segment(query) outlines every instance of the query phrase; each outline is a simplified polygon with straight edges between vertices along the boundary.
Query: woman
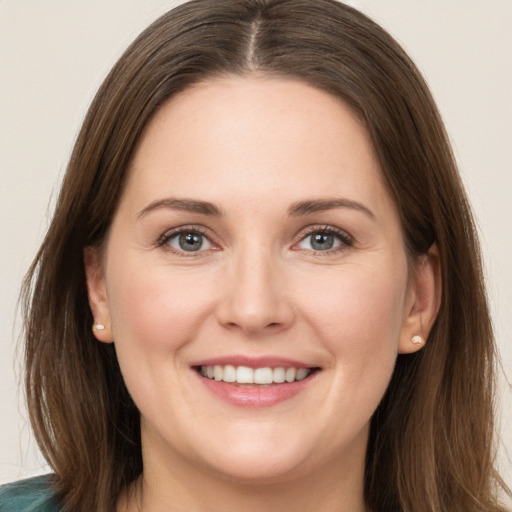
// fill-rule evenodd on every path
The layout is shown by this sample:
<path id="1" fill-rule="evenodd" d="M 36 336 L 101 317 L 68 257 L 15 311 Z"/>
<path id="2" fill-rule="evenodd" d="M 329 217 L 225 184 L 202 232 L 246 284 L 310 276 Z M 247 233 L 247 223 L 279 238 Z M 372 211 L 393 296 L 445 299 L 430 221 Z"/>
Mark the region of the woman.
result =
<path id="1" fill-rule="evenodd" d="M 17 499 L 42 510 L 100 511 L 123 510 L 327 510 L 500 511 L 496 487 L 500 481 L 493 468 L 492 421 L 493 343 L 473 222 L 440 118 L 427 87 L 408 57 L 384 31 L 355 10 L 331 0 L 197 0 L 178 7 L 155 22 L 127 50 L 100 88 L 78 137 L 49 232 L 26 280 L 26 390 L 35 435 L 56 476 L 4 489 L 4 500 Z"/>

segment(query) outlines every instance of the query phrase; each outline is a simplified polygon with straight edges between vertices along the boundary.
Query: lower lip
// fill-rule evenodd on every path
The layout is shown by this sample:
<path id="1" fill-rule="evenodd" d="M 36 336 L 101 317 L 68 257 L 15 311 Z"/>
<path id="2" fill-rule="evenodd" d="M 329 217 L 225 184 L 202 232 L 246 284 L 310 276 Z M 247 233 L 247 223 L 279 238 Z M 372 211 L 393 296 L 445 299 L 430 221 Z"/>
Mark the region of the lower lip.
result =
<path id="1" fill-rule="evenodd" d="M 291 383 L 285 383 L 266 386 L 257 385 L 253 386 L 247 385 L 243 386 L 222 381 L 217 381 L 206 378 L 197 373 L 198 377 L 208 390 L 218 397 L 231 404 L 240 407 L 258 408 L 269 407 L 280 403 L 292 398 L 307 388 L 314 379 L 317 372 L 314 373 L 302 380 Z"/>

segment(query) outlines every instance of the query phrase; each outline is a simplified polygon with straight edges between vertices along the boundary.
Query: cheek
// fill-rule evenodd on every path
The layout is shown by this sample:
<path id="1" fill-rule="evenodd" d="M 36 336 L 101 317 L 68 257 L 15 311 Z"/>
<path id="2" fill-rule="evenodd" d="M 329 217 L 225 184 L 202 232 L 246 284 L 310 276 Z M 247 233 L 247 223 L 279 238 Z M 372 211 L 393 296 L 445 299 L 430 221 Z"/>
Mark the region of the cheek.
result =
<path id="1" fill-rule="evenodd" d="M 323 342 L 337 364 L 345 365 L 348 372 L 351 365 L 356 373 L 363 366 L 374 365 L 389 373 L 389 365 L 393 366 L 397 355 L 399 338 L 403 321 L 405 296 L 407 284 L 407 268 L 405 264 L 396 266 L 392 265 L 385 265 L 385 271 L 379 272 L 374 265 L 360 265 L 347 267 L 317 280 L 313 291 L 310 286 L 308 294 L 302 292 L 304 297 L 310 297 L 304 304 L 304 313 L 310 325 L 314 326 L 317 335 Z"/>
<path id="2" fill-rule="evenodd" d="M 135 266 L 131 273 L 127 268 L 116 273 L 110 283 L 109 298 L 114 336 L 117 343 L 141 350 L 162 352 L 175 350 L 193 338 L 209 306 L 208 299 L 211 294 L 206 285 L 205 281 L 189 273 L 173 273 L 168 267 L 150 268 L 142 264 Z"/>
<path id="3" fill-rule="evenodd" d="M 197 337 L 197 332 L 209 313 L 208 288 L 197 286 L 197 281 L 190 272 L 185 275 L 171 272 L 169 267 L 134 264 L 132 269 L 119 267 L 112 273 L 108 288 L 111 318 L 117 357 L 126 386 L 143 416 L 155 418 L 165 408 L 168 420 L 175 412 L 189 411 L 188 404 L 193 402 L 182 371 L 186 365 L 181 356 L 182 348 Z M 176 391 L 170 395 L 166 390 Z"/>
<path id="4" fill-rule="evenodd" d="M 403 311 L 407 281 L 406 271 L 393 272 L 393 265 L 387 268 L 388 272 L 376 272 L 369 267 L 358 266 L 343 274 L 337 279 L 326 280 L 323 294 L 318 296 L 315 312 L 316 336 L 321 339 L 331 356 L 332 383 L 325 401 L 330 407 L 330 414 L 334 414 L 338 420 L 334 425 L 334 432 L 343 425 L 346 432 L 358 432 L 362 425 L 367 424 L 381 401 L 388 386 L 395 366 L 403 318 Z"/>

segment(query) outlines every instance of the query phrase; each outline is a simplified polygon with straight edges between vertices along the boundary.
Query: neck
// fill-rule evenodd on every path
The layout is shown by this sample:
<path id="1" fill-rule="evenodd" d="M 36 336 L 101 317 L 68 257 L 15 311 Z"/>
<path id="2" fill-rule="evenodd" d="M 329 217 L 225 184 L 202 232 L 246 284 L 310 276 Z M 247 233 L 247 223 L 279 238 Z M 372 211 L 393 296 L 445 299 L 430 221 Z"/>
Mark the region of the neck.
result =
<path id="1" fill-rule="evenodd" d="M 211 479 L 193 487 L 174 487 L 166 490 L 165 496 L 155 488 L 153 482 L 148 482 L 143 476 L 142 487 L 141 512 L 148 512 L 172 511 L 181 512 L 203 512 L 207 510 L 211 511 L 236 512 L 243 510 L 247 512 L 294 512 L 298 510 L 305 512 L 334 511 L 339 512 L 365 512 L 362 493 L 354 493 L 353 489 L 344 489 L 341 483 L 336 481 L 337 487 L 327 485 L 325 481 L 314 482 L 311 478 L 293 482 L 252 485 L 248 484 L 244 485 L 227 481 L 221 482 Z"/>
<path id="2" fill-rule="evenodd" d="M 348 465 L 341 461 L 335 462 L 303 475 L 270 482 L 247 482 L 230 479 L 212 472 L 205 471 L 196 466 L 171 463 L 163 464 L 159 461 L 145 459 L 144 472 L 141 476 L 121 498 L 117 512 L 199 512 L 210 511 L 237 512 L 242 509 L 246 512 L 294 512 L 298 510 L 305 512 L 365 512 L 363 493 L 364 465 L 360 457 L 358 462 L 351 461 Z"/>

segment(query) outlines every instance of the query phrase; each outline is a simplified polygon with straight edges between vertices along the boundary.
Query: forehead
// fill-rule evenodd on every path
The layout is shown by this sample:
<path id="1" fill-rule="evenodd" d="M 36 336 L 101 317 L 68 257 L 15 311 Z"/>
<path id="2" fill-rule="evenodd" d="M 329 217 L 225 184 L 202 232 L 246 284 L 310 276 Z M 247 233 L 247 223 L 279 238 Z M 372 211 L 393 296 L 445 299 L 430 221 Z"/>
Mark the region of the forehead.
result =
<path id="1" fill-rule="evenodd" d="M 201 83 L 187 89 L 164 104 L 146 127 L 133 157 L 129 175 L 127 192 L 136 190 L 138 196 L 161 194 L 182 195 L 200 194 L 204 200 L 216 201 L 225 197 L 238 197 L 246 199 L 269 198 L 269 192 L 278 189 L 283 200 L 294 195 L 354 194 L 361 196 L 387 195 L 384 180 L 365 126 L 349 107 L 336 97 L 298 81 L 280 78 L 232 76 Z"/>

